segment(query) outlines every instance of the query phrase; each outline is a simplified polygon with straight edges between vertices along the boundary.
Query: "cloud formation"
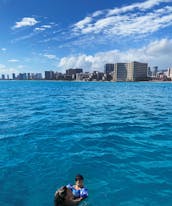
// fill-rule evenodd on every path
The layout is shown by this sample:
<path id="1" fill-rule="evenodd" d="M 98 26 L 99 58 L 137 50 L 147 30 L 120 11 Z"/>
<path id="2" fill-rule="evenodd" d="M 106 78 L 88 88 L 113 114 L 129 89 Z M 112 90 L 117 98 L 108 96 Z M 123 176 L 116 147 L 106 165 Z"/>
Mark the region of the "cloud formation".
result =
<path id="1" fill-rule="evenodd" d="M 34 18 L 30 17 L 26 17 L 22 18 L 22 20 L 18 22 L 17 21 L 13 27 L 13 29 L 17 29 L 23 27 L 29 26 L 33 26 L 39 22 Z"/>
<path id="2" fill-rule="evenodd" d="M 19 62 L 19 60 L 17 59 L 9 59 L 8 62 Z"/>
<path id="3" fill-rule="evenodd" d="M 2 64 L 0 64 L 0 74 L 9 74 L 18 72 L 19 71 L 14 68 L 8 67 L 6 65 Z"/>
<path id="4" fill-rule="evenodd" d="M 36 30 L 34 31 L 46 31 L 44 30 L 48 29 L 52 28 L 52 25 L 43 25 L 34 29 Z"/>
<path id="5" fill-rule="evenodd" d="M 97 11 L 78 22 L 73 25 L 73 32 L 77 35 L 87 35 L 91 34 L 93 35 L 102 34 L 106 37 L 119 36 L 142 35 L 149 34 L 155 32 L 172 24 L 172 7 L 166 4 L 172 0 L 149 0 L 141 3 L 136 3 L 126 6 L 120 8 L 108 9 L 100 11 Z M 160 9 L 158 6 L 161 4 Z"/>
<path id="6" fill-rule="evenodd" d="M 5 48 L 1 48 L 0 50 L 4 52 L 8 49 Z"/>
<path id="7" fill-rule="evenodd" d="M 147 1 L 140 3 L 142 2 L 132 4 L 132 5 L 121 7 L 123 8 L 119 8 L 109 9 L 107 13 L 107 16 L 115 15 L 128 12 L 132 11 L 136 9 L 143 11 L 152 9 L 153 7 L 157 6 L 162 3 L 167 3 L 172 1 L 170 0 L 147 0 Z"/>
<path id="8" fill-rule="evenodd" d="M 137 61 L 149 63 L 149 66 L 153 66 L 158 65 L 161 69 L 165 69 L 168 67 L 172 67 L 172 63 L 170 57 L 168 56 L 172 56 L 172 39 L 160 39 L 162 40 L 157 40 L 152 42 L 146 46 L 143 47 L 139 49 L 129 49 L 126 51 L 113 50 L 105 52 L 101 52 L 97 53 L 94 55 L 89 55 L 83 54 L 74 56 L 70 56 L 61 58 L 58 67 L 59 67 L 65 71 L 66 69 L 71 68 L 78 68 L 76 67 L 83 68 L 85 72 L 86 71 L 95 71 L 93 70 L 103 71 L 105 63 L 109 63 L 126 62 Z"/>
<path id="9" fill-rule="evenodd" d="M 43 56 L 47 58 L 52 60 L 53 59 L 57 59 L 56 55 L 50 54 L 44 54 Z"/>

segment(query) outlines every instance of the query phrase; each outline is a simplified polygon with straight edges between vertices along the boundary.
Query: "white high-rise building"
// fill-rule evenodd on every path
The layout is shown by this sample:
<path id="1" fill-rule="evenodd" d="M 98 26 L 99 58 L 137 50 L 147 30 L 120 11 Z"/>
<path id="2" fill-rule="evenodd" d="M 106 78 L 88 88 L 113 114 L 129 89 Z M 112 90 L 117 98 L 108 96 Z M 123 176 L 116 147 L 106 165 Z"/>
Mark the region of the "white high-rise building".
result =
<path id="1" fill-rule="evenodd" d="M 168 68 L 167 72 L 167 76 L 168 78 L 172 78 L 172 68 Z"/>

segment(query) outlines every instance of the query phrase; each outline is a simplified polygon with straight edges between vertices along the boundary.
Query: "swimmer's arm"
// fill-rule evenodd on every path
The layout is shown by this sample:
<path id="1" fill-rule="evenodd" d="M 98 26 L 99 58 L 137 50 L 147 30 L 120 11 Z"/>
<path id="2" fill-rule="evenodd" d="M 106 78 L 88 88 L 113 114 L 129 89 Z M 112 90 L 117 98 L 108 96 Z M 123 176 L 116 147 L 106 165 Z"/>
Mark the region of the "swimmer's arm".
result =
<path id="1" fill-rule="evenodd" d="M 72 200 L 75 201 L 77 203 L 78 201 L 78 203 L 82 201 L 84 198 L 82 197 Z"/>
<path id="2" fill-rule="evenodd" d="M 71 206 L 75 206 L 79 204 L 84 198 L 81 197 L 76 199 L 70 200 L 69 206 L 70 205 Z"/>

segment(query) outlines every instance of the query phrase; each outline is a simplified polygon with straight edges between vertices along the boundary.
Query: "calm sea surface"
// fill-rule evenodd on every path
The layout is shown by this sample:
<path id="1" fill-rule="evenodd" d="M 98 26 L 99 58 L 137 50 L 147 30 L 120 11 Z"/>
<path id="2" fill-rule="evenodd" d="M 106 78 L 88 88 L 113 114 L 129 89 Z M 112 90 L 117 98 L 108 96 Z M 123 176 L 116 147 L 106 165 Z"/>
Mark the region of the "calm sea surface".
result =
<path id="1" fill-rule="evenodd" d="M 152 83 L 144 82 L 140 83 L 80 82 L 55 82 L 33 81 L 0 81 L 0 206 L 53 206 L 53 194 L 57 188 L 63 185 L 74 182 L 74 176 L 80 172 L 85 178 L 85 185 L 89 190 L 89 198 L 80 205 L 89 206 L 172 206 L 172 83 Z"/>

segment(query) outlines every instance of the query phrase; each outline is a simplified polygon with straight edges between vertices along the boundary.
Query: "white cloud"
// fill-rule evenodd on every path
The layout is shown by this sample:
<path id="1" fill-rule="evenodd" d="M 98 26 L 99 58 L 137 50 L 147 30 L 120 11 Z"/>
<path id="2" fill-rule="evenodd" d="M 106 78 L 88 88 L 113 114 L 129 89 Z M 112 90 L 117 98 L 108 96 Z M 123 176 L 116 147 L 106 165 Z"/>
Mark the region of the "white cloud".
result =
<path id="1" fill-rule="evenodd" d="M 33 30 L 38 31 L 44 31 L 45 29 L 46 28 L 38 27 Z"/>
<path id="2" fill-rule="evenodd" d="M 52 26 L 50 25 L 43 25 L 40 27 L 47 29 L 52 28 Z"/>
<path id="3" fill-rule="evenodd" d="M 16 73 L 19 71 L 14 68 L 8 67 L 6 65 L 0 64 L 0 74 L 9 74 Z"/>
<path id="4" fill-rule="evenodd" d="M 8 62 L 19 62 L 19 60 L 15 59 L 9 59 Z"/>
<path id="5" fill-rule="evenodd" d="M 43 56 L 49 59 L 57 59 L 56 55 L 50 54 L 44 54 Z"/>
<path id="6" fill-rule="evenodd" d="M 22 69 L 26 67 L 23 65 L 18 65 L 17 69 L 18 67 L 18 69 Z"/>
<path id="7" fill-rule="evenodd" d="M 124 13 L 135 10 L 135 9 L 144 10 L 150 9 L 162 3 L 167 3 L 172 1 L 170 0 L 147 0 L 147 1 L 140 3 L 142 2 L 132 4 L 128 6 L 126 6 L 119 8 L 109 9 L 107 13 L 107 16 L 113 15 L 117 15 L 123 13 Z"/>
<path id="8" fill-rule="evenodd" d="M 118 50 L 113 50 L 105 52 L 101 52 L 97 53 L 94 55 L 88 55 L 84 54 L 73 56 L 65 57 L 61 58 L 59 62 L 58 67 L 62 68 L 64 71 L 69 68 L 75 68 L 79 67 L 84 69 L 84 71 L 92 71 L 94 70 L 103 71 L 104 66 L 106 63 L 127 62 L 135 61 L 146 62 L 151 66 L 157 65 L 162 69 L 172 66 L 172 64 L 171 60 L 168 56 L 172 56 L 172 39 L 160 39 L 162 40 L 157 40 L 153 42 L 152 42 L 146 46 L 139 49 L 130 49 L 126 51 L 123 52 Z"/>
<path id="9" fill-rule="evenodd" d="M 0 50 L 4 52 L 8 49 L 5 48 L 1 48 Z"/>
<path id="10" fill-rule="evenodd" d="M 166 38 L 163 39 L 159 41 L 157 40 L 151 43 L 150 44 L 147 48 L 147 53 L 151 56 L 156 58 L 160 58 L 160 60 L 162 56 L 162 58 L 166 57 L 170 60 L 167 60 L 167 61 L 172 63 L 171 59 L 168 57 L 172 55 L 172 39 L 164 39 Z"/>
<path id="11" fill-rule="evenodd" d="M 36 32 L 31 32 L 30 34 L 23 36 L 17 38 L 11 41 L 13 43 L 24 40 L 29 39 L 35 36 L 36 34 Z"/>
<path id="12" fill-rule="evenodd" d="M 75 27 L 80 29 L 84 28 L 85 24 L 87 24 L 91 22 L 92 20 L 92 18 L 90 17 L 85 17 L 84 19 L 78 22 L 74 25 Z"/>
<path id="13" fill-rule="evenodd" d="M 99 11 L 95 11 L 91 16 L 93 17 L 97 17 L 101 15 L 103 15 L 105 10 L 100 11 L 102 10 L 97 10 Z"/>
<path id="14" fill-rule="evenodd" d="M 172 7 L 166 4 L 172 0 L 149 0 L 142 3 L 137 3 L 126 6 L 120 8 L 116 8 L 107 10 L 97 11 L 91 15 L 78 22 L 73 25 L 73 30 L 74 34 L 79 35 L 86 35 L 93 34 L 91 35 L 103 34 L 105 38 L 111 36 L 111 37 L 118 36 L 124 36 L 150 34 L 168 26 L 172 25 Z M 162 4 L 160 8 L 156 7 Z"/>
<path id="15" fill-rule="evenodd" d="M 13 28 L 14 29 L 15 29 L 28 26 L 33 26 L 39 22 L 34 18 L 29 17 L 25 17 L 23 18 L 22 19 L 22 20 L 18 22 L 16 22 Z"/>
<path id="16" fill-rule="evenodd" d="M 52 25 L 43 25 L 34 29 L 36 30 L 34 31 L 44 31 L 44 30 L 52 28 Z"/>
<path id="17" fill-rule="evenodd" d="M 0 64 L 0 70 L 6 68 L 6 66 L 2 64 Z"/>

